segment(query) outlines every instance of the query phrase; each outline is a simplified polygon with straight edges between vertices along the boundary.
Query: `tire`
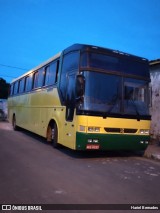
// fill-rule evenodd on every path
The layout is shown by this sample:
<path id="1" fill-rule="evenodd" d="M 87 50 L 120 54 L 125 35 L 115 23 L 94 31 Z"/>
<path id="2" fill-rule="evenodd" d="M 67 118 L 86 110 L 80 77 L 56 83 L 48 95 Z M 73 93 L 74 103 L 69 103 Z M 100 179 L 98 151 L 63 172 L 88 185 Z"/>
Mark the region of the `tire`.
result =
<path id="1" fill-rule="evenodd" d="M 52 140 L 53 146 L 54 148 L 58 148 L 59 147 L 58 140 L 58 129 L 56 123 L 54 123 L 54 127 L 52 129 Z"/>
<path id="2" fill-rule="evenodd" d="M 14 114 L 12 121 L 12 125 L 14 130 L 17 131 L 19 130 L 19 128 L 16 124 L 16 116 Z"/>
<path id="3" fill-rule="evenodd" d="M 58 140 L 58 129 L 56 123 L 52 123 L 48 126 L 47 133 L 47 140 L 48 142 L 52 142 L 52 144 L 54 148 L 58 148 L 59 147 Z"/>

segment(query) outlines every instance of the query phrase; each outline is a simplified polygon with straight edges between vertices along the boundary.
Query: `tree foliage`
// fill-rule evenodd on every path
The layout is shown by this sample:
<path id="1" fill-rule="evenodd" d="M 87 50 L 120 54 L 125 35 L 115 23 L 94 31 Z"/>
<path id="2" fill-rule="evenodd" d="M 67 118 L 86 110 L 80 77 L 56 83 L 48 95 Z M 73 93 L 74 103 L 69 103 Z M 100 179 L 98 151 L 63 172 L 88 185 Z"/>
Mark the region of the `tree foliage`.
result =
<path id="1" fill-rule="evenodd" d="M 0 78 L 0 99 L 7 99 L 8 98 L 8 94 L 10 86 L 10 84 L 6 82 L 3 78 Z"/>

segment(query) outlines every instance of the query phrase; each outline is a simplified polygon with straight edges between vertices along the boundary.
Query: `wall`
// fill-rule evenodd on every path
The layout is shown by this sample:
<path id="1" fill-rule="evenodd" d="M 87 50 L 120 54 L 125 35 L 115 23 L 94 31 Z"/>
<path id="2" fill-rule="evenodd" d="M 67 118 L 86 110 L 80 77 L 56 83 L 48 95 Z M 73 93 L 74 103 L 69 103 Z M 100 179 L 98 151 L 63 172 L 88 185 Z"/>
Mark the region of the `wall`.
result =
<path id="1" fill-rule="evenodd" d="M 152 88 L 152 106 L 150 110 L 151 110 L 152 119 L 151 124 L 151 133 L 153 138 L 158 140 L 159 141 L 160 139 L 160 60 L 158 60 L 159 62 L 155 61 L 155 63 L 153 60 L 153 65 L 151 62 L 150 65 L 151 65 L 150 68 L 151 84 Z"/>

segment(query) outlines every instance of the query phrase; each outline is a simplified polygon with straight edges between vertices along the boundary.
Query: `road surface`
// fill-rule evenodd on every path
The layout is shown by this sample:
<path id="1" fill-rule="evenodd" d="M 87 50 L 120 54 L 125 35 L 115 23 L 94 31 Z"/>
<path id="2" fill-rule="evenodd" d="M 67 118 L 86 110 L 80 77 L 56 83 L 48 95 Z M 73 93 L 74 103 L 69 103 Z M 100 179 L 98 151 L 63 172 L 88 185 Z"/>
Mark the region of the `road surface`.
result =
<path id="1" fill-rule="evenodd" d="M 132 154 L 105 152 L 78 152 L 65 148 L 59 150 L 55 149 L 50 145 L 46 143 L 44 139 L 38 136 L 24 130 L 18 131 L 13 131 L 11 125 L 6 122 L 0 122 L 0 203 L 3 204 L 160 204 L 160 163 L 155 161 L 131 155 Z M 76 210 L 72 212 L 80 212 L 82 211 Z M 93 211 L 95 212 L 105 212 L 107 211 Z M 66 212 L 65 210 L 57 212 Z M 92 211 L 85 211 L 88 212 L 94 212 Z"/>

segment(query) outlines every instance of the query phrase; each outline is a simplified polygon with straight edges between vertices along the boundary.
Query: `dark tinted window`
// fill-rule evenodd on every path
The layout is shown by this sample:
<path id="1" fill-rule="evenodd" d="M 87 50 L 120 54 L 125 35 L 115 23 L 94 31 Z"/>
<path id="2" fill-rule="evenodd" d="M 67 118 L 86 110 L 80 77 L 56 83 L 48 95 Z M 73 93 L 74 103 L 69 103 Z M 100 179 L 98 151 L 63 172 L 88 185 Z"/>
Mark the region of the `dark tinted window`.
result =
<path id="1" fill-rule="evenodd" d="M 43 86 L 44 82 L 44 73 L 43 68 L 39 70 L 34 73 L 34 77 L 33 80 L 34 78 L 33 83 L 33 90 L 35 88 L 39 88 Z"/>
<path id="2" fill-rule="evenodd" d="M 33 74 L 30 74 L 30 75 L 26 77 L 25 91 L 27 92 L 31 90 L 32 88 L 32 78 Z"/>
<path id="3" fill-rule="evenodd" d="M 45 81 L 45 85 L 51 85 L 55 83 L 56 82 L 57 68 L 58 70 L 57 64 L 57 60 L 56 62 L 52 62 L 49 66 L 47 66 L 45 70 L 46 72 Z"/>
<path id="4" fill-rule="evenodd" d="M 23 93 L 24 92 L 25 78 L 24 78 L 20 80 L 19 87 L 19 93 Z"/>
<path id="5" fill-rule="evenodd" d="M 14 84 L 11 84 L 10 91 L 10 96 L 13 95 L 14 88 Z"/>
<path id="6" fill-rule="evenodd" d="M 33 81 L 33 88 L 37 88 L 38 86 L 38 72 L 37 70 L 34 74 Z"/>
<path id="7" fill-rule="evenodd" d="M 45 75 L 44 68 L 42 68 L 37 72 L 39 73 L 38 78 L 38 87 L 42 87 L 44 85 L 44 81 Z"/>
<path id="8" fill-rule="evenodd" d="M 102 69 L 108 71 L 114 71 L 123 73 L 127 74 L 131 74 L 145 77 L 149 78 L 149 65 L 147 61 L 142 61 L 144 60 L 133 58 L 135 57 L 127 56 L 122 56 L 116 55 L 114 56 L 96 53 L 83 53 L 81 57 L 81 67 L 94 68 Z"/>
<path id="9" fill-rule="evenodd" d="M 68 71 L 75 70 L 73 69 L 78 69 L 79 61 L 79 52 L 73 52 L 71 53 L 70 53 L 64 56 L 63 63 L 63 70 Z"/>
<path id="10" fill-rule="evenodd" d="M 78 73 L 79 61 L 79 53 L 77 50 L 76 52 L 72 52 L 68 54 L 65 55 L 63 59 L 62 69 L 60 81 L 60 87 L 63 98 L 63 99 L 65 98 L 66 88 L 67 77 L 67 73 L 73 71 L 73 70 L 77 70 Z"/>
<path id="11" fill-rule="evenodd" d="M 19 83 L 17 80 L 14 85 L 14 89 L 13 93 L 14 95 L 18 93 L 18 89 Z"/>

